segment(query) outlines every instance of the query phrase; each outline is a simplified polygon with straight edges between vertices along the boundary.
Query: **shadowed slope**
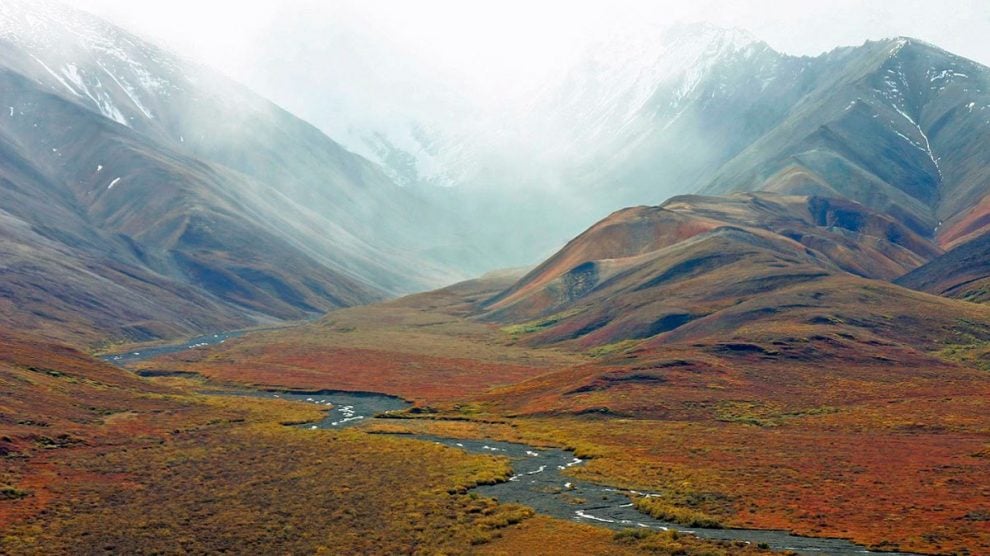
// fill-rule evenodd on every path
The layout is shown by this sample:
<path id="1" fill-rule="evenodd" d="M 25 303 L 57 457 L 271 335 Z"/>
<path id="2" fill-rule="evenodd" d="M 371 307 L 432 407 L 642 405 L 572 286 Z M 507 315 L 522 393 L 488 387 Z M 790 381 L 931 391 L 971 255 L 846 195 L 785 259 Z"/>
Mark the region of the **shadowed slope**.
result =
<path id="1" fill-rule="evenodd" d="M 903 286 L 935 294 L 982 303 L 990 301 L 990 234 L 986 234 L 961 245 L 900 278 L 896 282 Z"/>
<path id="2" fill-rule="evenodd" d="M 16 311 L 4 312 L 5 321 L 53 333 L 37 315 L 48 315 L 68 323 L 60 337 L 89 343 L 101 337 L 139 340 L 242 327 L 279 319 L 296 319 L 446 283 L 461 274 L 420 248 L 457 229 L 456 218 L 433 209 L 413 191 L 395 186 L 377 166 L 343 149 L 319 131 L 235 83 L 151 45 L 92 16 L 53 3 L 11 0 L 0 15 L 0 103 L 4 122 L 0 134 L 0 196 L 5 234 L 17 246 L 6 249 L 7 295 Z"/>

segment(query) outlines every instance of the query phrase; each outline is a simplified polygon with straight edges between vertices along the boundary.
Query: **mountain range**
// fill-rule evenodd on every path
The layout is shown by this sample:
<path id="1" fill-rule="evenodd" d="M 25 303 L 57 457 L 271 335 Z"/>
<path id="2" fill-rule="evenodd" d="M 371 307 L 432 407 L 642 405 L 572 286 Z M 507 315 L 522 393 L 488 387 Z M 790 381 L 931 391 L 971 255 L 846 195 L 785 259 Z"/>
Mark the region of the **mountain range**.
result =
<path id="1" fill-rule="evenodd" d="M 635 29 L 597 42 L 528 91 L 482 111 L 439 80 L 422 79 L 422 91 L 393 90 L 380 122 L 337 139 L 217 71 L 187 60 L 89 14 L 46 0 L 0 0 L 0 524 L 2 553 L 135 551 L 433 553 L 763 554 L 786 530 L 846 554 L 870 549 L 930 554 L 973 554 L 990 552 L 990 443 L 990 134 L 990 69 L 913 38 L 891 38 L 804 58 L 782 54 L 748 33 L 701 24 Z M 323 71 L 313 57 L 313 83 L 360 90 L 365 85 Z M 724 527 L 729 543 L 709 544 L 675 527 Z M 660 521 L 641 524 L 599 504 L 614 497 L 616 511 L 639 511 Z M 455 101 L 433 119 L 428 96 Z M 519 504 L 481 493 L 520 493 Z M 369 89 L 364 110 L 379 109 Z M 375 71 L 395 70 L 385 56 Z"/>
<path id="2" fill-rule="evenodd" d="M 51 2 L 8 1 L 0 15 L 0 102 L 4 107 L 2 135 L 4 278 L 5 323 L 26 324 L 17 314 L 26 314 L 28 328 L 50 328 L 48 322 L 90 338 L 105 334 L 135 340 L 313 316 L 332 308 L 368 302 L 445 283 L 464 273 L 441 259 L 443 238 L 456 236 L 458 220 L 435 209 L 412 191 L 396 186 L 377 166 L 349 152 L 311 126 L 214 71 L 186 61 L 94 17 Z"/>
<path id="3" fill-rule="evenodd" d="M 6 324 L 82 338 L 149 339 L 289 320 L 441 285 L 504 264 L 530 264 L 601 215 L 630 205 L 655 204 L 676 193 L 701 193 L 706 197 L 676 197 L 657 208 L 622 209 L 582 234 L 487 306 L 485 319 L 533 319 L 572 309 L 592 294 L 615 300 L 605 289 L 635 276 L 641 288 L 656 288 L 669 262 L 681 256 L 689 274 L 738 262 L 759 277 L 783 265 L 798 265 L 809 276 L 851 274 L 959 297 L 980 297 L 983 274 L 966 261 L 978 256 L 990 205 L 986 179 L 987 68 L 917 40 L 899 38 L 840 48 L 817 57 L 785 56 L 744 32 L 692 25 L 629 34 L 602 41 L 527 98 L 487 117 L 502 122 L 495 137 L 489 123 L 451 133 L 420 131 L 437 155 L 430 163 L 458 183 L 432 183 L 417 171 L 419 152 L 394 153 L 369 161 L 223 75 L 177 57 L 97 18 L 52 2 L 8 1 L 0 20 L 0 105 L 7 107 L 0 145 L 3 150 L 4 313 Z M 707 313 L 685 302 L 630 324 L 614 335 L 601 314 L 573 330 L 606 338 L 647 337 Z M 734 251 L 760 253 L 770 267 L 758 271 Z"/>
<path id="4" fill-rule="evenodd" d="M 428 143 L 451 158 L 440 162 L 469 189 L 481 190 L 482 206 L 464 209 L 498 214 L 509 220 L 519 205 L 552 203 L 560 208 L 542 218 L 538 234 L 523 225 L 500 240 L 511 243 L 522 259 L 505 261 L 505 267 L 541 258 L 555 250 L 554 243 L 573 236 L 608 212 L 636 204 L 658 204 L 674 194 L 693 193 L 718 194 L 758 190 L 850 198 L 901 220 L 923 236 L 938 235 L 947 248 L 979 232 L 982 209 L 972 209 L 984 196 L 984 159 L 978 146 L 985 138 L 988 106 L 985 67 L 915 39 L 897 38 L 837 49 L 813 58 L 784 55 L 744 32 L 693 25 L 620 36 L 593 46 L 578 64 L 496 118 L 502 124 L 493 131 L 480 127 L 466 137 L 452 131 L 455 148 L 443 149 L 443 131 L 436 131 Z"/>
<path id="5" fill-rule="evenodd" d="M 751 133 L 743 149 L 707 173 L 711 178 L 699 189 L 710 196 L 676 197 L 657 207 L 624 209 L 598 223 L 489 304 L 492 318 L 537 318 L 565 310 L 568 315 L 570 337 L 586 336 L 593 341 L 651 337 L 709 314 L 694 297 L 678 302 L 668 287 L 682 293 L 691 279 L 729 276 L 729 268 L 744 267 L 746 275 L 713 290 L 711 278 L 698 282 L 694 292 L 710 300 L 754 284 L 762 296 L 780 287 L 816 280 L 835 273 L 887 281 L 955 297 L 979 298 L 985 274 L 981 254 L 985 252 L 988 153 L 984 148 L 988 126 L 987 68 L 913 39 L 893 39 L 840 50 L 816 59 L 791 59 L 779 66 L 769 83 L 790 83 L 789 91 L 774 86 L 773 103 L 756 94 L 758 101 L 786 108 L 768 130 Z M 697 96 L 697 116 L 721 123 L 714 137 L 739 137 L 723 127 L 751 120 L 747 115 L 711 115 L 719 86 Z M 590 303 L 597 296 L 612 316 L 593 310 L 578 319 L 573 305 Z M 634 294 L 651 306 L 632 308 L 620 301 Z M 632 322 L 639 311 L 650 318 Z"/>

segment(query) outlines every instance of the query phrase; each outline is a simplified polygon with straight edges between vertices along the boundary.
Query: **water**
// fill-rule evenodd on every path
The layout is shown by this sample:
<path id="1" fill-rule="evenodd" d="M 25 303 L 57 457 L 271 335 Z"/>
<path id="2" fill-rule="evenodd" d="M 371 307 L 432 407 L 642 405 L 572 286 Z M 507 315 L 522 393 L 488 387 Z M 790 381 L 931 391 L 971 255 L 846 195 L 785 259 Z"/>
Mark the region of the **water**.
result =
<path id="1" fill-rule="evenodd" d="M 375 393 L 332 391 L 301 392 L 297 391 L 246 391 L 203 391 L 204 394 L 213 395 L 256 397 L 287 400 L 311 404 L 328 409 L 327 415 L 320 421 L 303 425 L 307 429 L 330 429 L 356 426 L 378 414 L 408 408 L 411 404 L 399 398 Z"/>
<path id="2" fill-rule="evenodd" d="M 691 528 L 655 519 L 638 511 L 633 506 L 628 494 L 649 496 L 655 494 L 624 491 L 571 478 L 563 474 L 564 470 L 585 463 L 571 452 L 558 449 L 544 449 L 516 443 L 419 435 L 406 437 L 420 441 L 434 442 L 472 453 L 508 457 L 514 473 L 506 483 L 477 486 L 474 492 L 504 502 L 524 504 L 545 515 L 616 529 L 643 528 L 658 530 L 674 529 L 708 539 L 762 543 L 776 550 L 789 550 L 805 555 L 839 556 L 877 554 L 846 540 L 795 536 L 783 531 L 765 530 Z M 373 393 L 330 391 L 309 392 L 244 390 L 240 391 L 206 391 L 208 395 L 242 396 L 284 399 L 327 407 L 327 416 L 318 422 L 301 425 L 307 429 L 332 429 L 357 426 L 380 413 L 408 408 L 408 403 L 396 397 Z M 181 344 L 144 349 L 105 357 L 107 361 L 121 366 L 154 357 L 221 343 L 243 333 L 233 332 L 203 336 Z M 899 555 L 905 553 L 881 553 Z"/>
<path id="3" fill-rule="evenodd" d="M 566 469 L 584 464 L 573 452 L 557 449 L 542 449 L 516 443 L 423 436 L 415 438 L 461 449 L 472 453 L 505 456 L 512 461 L 513 475 L 508 482 L 492 485 L 483 485 L 474 489 L 478 494 L 494 498 L 502 502 L 520 503 L 531 507 L 541 514 L 615 529 L 646 528 L 657 530 L 674 529 L 708 539 L 749 542 L 755 544 L 764 543 L 775 550 L 788 550 L 807 555 L 850 555 L 877 554 L 847 540 L 796 536 L 783 531 L 766 530 L 693 528 L 655 519 L 634 509 L 628 494 L 649 496 L 653 493 L 624 491 L 575 479 L 563 474 Z"/>
<path id="4" fill-rule="evenodd" d="M 575 479 L 564 474 L 565 469 L 586 463 L 572 452 L 553 448 L 539 448 L 522 444 L 487 440 L 462 439 L 424 435 L 407 436 L 403 438 L 436 443 L 473 453 L 510 458 L 513 474 L 507 482 L 475 487 L 474 492 L 504 502 L 518 503 L 529 506 L 541 514 L 615 529 L 644 528 L 659 530 L 674 529 L 708 539 L 764 543 L 773 549 L 788 550 L 807 555 L 850 555 L 877 554 L 846 540 L 795 536 L 783 531 L 765 530 L 693 528 L 655 519 L 634 509 L 629 495 L 651 496 L 656 494 L 620 490 Z M 358 425 L 378 414 L 410 407 L 408 403 L 398 398 L 373 393 L 323 392 L 271 392 L 243 391 L 239 392 L 203 392 L 214 394 L 286 399 L 332 408 L 322 421 L 301 426 L 307 429 L 331 429 Z"/>
<path id="5" fill-rule="evenodd" d="M 160 346 L 134 350 L 129 352 L 107 355 L 102 359 L 119 366 L 125 366 L 129 364 L 156 357 L 223 343 L 229 339 L 239 337 L 247 332 L 241 331 L 225 332 L 201 336 L 179 344 Z"/>

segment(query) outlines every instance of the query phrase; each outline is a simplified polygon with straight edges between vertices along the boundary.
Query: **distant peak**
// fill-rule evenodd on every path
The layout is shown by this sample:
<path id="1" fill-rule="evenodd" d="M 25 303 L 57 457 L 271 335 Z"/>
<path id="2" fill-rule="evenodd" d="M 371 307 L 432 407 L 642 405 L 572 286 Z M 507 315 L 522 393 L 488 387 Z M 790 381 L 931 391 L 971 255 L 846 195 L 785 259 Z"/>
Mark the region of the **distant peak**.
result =
<path id="1" fill-rule="evenodd" d="M 665 38 L 665 42 L 671 43 L 679 40 L 702 41 L 719 45 L 722 49 L 733 50 L 742 50 L 755 44 L 762 44 L 763 42 L 747 30 L 739 28 L 729 28 L 717 26 L 707 22 L 697 22 L 693 23 L 681 23 L 673 25 L 661 30 L 661 35 Z"/>
<path id="2" fill-rule="evenodd" d="M 900 36 L 876 41 L 866 41 L 865 46 L 877 46 L 881 49 L 886 49 L 886 59 L 895 59 L 905 52 L 915 55 L 922 55 L 930 59 L 932 64 L 947 63 L 960 63 L 975 67 L 987 68 L 984 64 L 947 50 L 933 43 L 913 37 Z"/>
<path id="3" fill-rule="evenodd" d="M 867 41 L 867 45 L 874 42 L 886 47 L 890 48 L 890 54 L 895 55 L 905 48 L 910 48 L 934 51 L 946 54 L 952 54 L 942 48 L 932 43 L 912 37 L 906 36 L 899 36 L 876 41 Z"/>
<path id="4" fill-rule="evenodd" d="M 0 37 L 20 46 L 32 49 L 37 53 L 39 49 L 62 51 L 73 48 L 84 47 L 108 47 L 121 37 L 124 32 L 97 16 L 53 0 L 0 0 Z"/>
<path id="5" fill-rule="evenodd" d="M 933 44 L 923 40 L 908 36 L 897 36 L 892 38 L 887 39 L 887 42 L 895 43 L 901 46 L 904 46 L 912 44 L 924 46 L 929 47 L 935 47 Z"/>

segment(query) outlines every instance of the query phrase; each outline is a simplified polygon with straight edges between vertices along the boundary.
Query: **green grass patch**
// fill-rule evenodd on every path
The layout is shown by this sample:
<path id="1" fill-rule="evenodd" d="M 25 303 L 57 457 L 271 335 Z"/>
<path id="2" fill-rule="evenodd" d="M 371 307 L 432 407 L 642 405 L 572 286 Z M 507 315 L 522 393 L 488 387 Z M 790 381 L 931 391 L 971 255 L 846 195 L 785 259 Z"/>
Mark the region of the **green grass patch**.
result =
<path id="1" fill-rule="evenodd" d="M 951 344 L 935 352 L 934 355 L 942 359 L 974 368 L 985 371 L 990 371 L 990 342 L 973 340 L 971 343 L 961 344 Z"/>
<path id="2" fill-rule="evenodd" d="M 839 412 L 838 408 L 827 406 L 823 406 L 787 411 L 783 411 L 778 405 L 752 401 L 725 401 L 718 404 L 715 409 L 715 416 L 718 421 L 737 423 L 762 427 L 775 427 L 783 425 L 785 420 L 806 417 L 811 417 L 831 414 Z"/>
<path id="3" fill-rule="evenodd" d="M 675 505 L 660 497 L 640 497 L 633 500 L 636 509 L 656 519 L 692 527 L 717 528 L 723 528 L 722 523 L 716 518 L 697 510 Z"/>
<path id="4" fill-rule="evenodd" d="M 30 495 L 29 491 L 22 490 L 8 485 L 0 486 L 0 500 L 18 500 L 26 497 Z"/>
<path id="5" fill-rule="evenodd" d="M 515 337 L 539 332 L 555 325 L 565 319 L 575 315 L 581 312 L 580 310 L 572 310 L 554 314 L 543 318 L 508 326 L 501 328 L 501 331 Z"/>
<path id="6" fill-rule="evenodd" d="M 624 340 L 608 344 L 607 344 L 590 349 L 587 353 L 590 357 L 597 358 L 605 357 L 606 356 L 627 351 L 635 347 L 640 344 L 640 340 Z"/>

